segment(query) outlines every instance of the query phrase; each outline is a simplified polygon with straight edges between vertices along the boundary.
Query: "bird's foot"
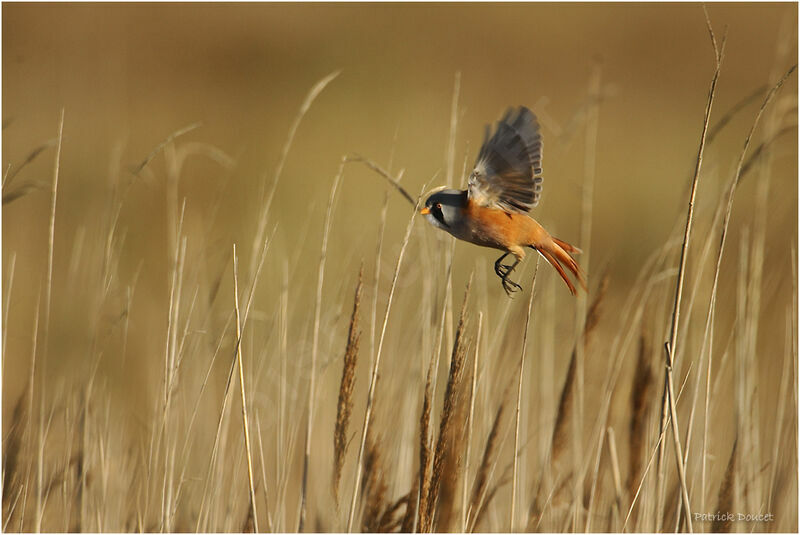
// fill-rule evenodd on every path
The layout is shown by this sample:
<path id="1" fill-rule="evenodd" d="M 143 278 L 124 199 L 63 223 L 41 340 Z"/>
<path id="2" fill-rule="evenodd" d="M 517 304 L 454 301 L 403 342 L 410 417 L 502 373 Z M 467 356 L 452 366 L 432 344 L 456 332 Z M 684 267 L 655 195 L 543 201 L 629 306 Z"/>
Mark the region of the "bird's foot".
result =
<path id="1" fill-rule="evenodd" d="M 518 284 L 508 279 L 506 273 L 506 276 L 502 276 L 501 279 L 503 287 L 509 297 L 512 297 L 512 293 L 517 292 L 522 290 L 522 287 Z"/>
<path id="2" fill-rule="evenodd" d="M 511 272 L 514 269 L 515 265 L 499 264 L 495 264 L 495 271 L 498 276 L 503 279 L 507 277 Z"/>

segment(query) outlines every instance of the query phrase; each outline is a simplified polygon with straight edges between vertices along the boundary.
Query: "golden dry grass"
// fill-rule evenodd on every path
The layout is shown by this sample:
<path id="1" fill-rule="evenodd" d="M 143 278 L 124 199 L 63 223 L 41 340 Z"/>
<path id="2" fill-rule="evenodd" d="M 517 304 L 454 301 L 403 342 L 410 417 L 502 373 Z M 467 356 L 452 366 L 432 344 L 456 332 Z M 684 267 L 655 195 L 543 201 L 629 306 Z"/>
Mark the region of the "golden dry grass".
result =
<path id="1" fill-rule="evenodd" d="M 600 61 L 581 67 L 580 90 L 559 104 L 530 102 L 545 124 L 546 168 L 554 171 L 544 224 L 564 236 L 580 232 L 589 293 L 575 300 L 544 263 L 535 275 L 532 259 L 518 273 L 526 294 L 510 301 L 490 270 L 495 254 L 460 244 L 418 220 L 407 202 L 435 184 L 460 181 L 480 138 L 465 131 L 483 121 L 466 96 L 486 68 L 449 70 L 426 117 L 447 127 L 419 128 L 439 158 L 408 152 L 407 131 L 336 106 L 358 98 L 348 70 L 329 69 L 291 89 L 258 140 L 274 158 L 248 163 L 260 149 L 227 143 L 193 116 L 160 129 L 113 131 L 130 140 L 96 152 L 80 106 L 68 102 L 39 129 L 6 122 L 22 96 L 12 76 L 24 74 L 19 33 L 5 25 L 33 13 L 4 5 L 4 142 L 3 213 L 3 530 L 8 531 L 509 531 L 797 531 L 797 264 L 796 73 L 796 20 L 776 25 L 771 7 L 752 20 L 776 35 L 768 73 L 743 85 L 758 64 L 741 47 L 735 23 L 729 30 L 713 108 L 707 90 L 715 68 L 700 9 L 657 7 L 666 28 L 677 19 L 696 22 L 697 84 L 674 89 L 677 123 L 637 134 L 646 149 L 635 152 L 613 131 L 668 101 L 658 88 L 644 105 L 631 95 L 621 108 L 613 86 L 643 76 Z M 557 8 L 475 7 L 474 29 L 507 17 L 560 13 Z M 356 145 L 331 153 L 365 124 L 387 141 L 376 155 Z M 491 57 L 508 72 L 515 40 L 509 31 Z M 362 7 L 376 22 L 420 15 L 395 6 L 385 13 Z M 450 12 L 431 7 L 430 21 L 470 12 L 463 5 Z M 249 12 L 286 16 L 307 12 L 292 6 Z M 711 21 L 722 18 L 741 16 L 712 6 Z M 626 197 L 641 181 L 653 181 L 653 189 Z M 557 62 L 543 66 L 550 78 L 566 70 Z M 762 521 L 738 520 L 737 514 L 762 515 Z M 703 124 L 703 98 L 709 98 L 709 120 Z M 640 158 L 649 175 L 630 171 Z M 197 7 L 195 23 L 210 15 Z M 667 179 L 671 197 L 657 188 Z M 552 113 L 570 120 L 545 120 Z"/>

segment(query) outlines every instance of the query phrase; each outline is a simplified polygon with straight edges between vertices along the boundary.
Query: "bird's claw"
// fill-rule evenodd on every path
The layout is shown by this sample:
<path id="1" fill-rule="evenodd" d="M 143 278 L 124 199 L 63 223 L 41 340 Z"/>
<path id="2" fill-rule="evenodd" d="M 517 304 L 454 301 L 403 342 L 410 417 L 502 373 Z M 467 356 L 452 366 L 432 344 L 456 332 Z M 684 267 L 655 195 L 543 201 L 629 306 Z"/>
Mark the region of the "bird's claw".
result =
<path id="1" fill-rule="evenodd" d="M 504 289 L 510 298 L 514 292 L 521 291 L 522 287 L 518 284 L 512 281 L 507 279 L 507 277 L 502 277 L 502 284 Z"/>
<path id="2" fill-rule="evenodd" d="M 508 279 L 508 278 L 519 262 L 519 258 L 514 264 L 502 264 L 502 260 L 511 253 L 507 253 L 497 259 L 494 266 L 496 275 L 500 278 L 504 289 L 508 296 L 511 297 L 513 292 L 517 292 L 522 290 L 522 287 L 518 284 Z"/>
<path id="3" fill-rule="evenodd" d="M 514 266 L 510 265 L 502 264 L 498 264 L 495 270 L 497 275 L 501 278 L 506 278 L 511 272 Z"/>

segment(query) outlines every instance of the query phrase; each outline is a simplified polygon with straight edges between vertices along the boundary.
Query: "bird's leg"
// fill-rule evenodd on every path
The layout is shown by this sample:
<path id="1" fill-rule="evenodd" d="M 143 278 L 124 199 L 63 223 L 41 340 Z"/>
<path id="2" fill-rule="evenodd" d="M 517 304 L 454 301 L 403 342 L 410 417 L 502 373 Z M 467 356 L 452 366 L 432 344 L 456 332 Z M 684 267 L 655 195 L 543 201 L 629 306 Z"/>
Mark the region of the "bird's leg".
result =
<path id="1" fill-rule="evenodd" d="M 509 296 L 514 292 L 522 290 L 522 287 L 518 284 L 508 279 L 509 275 L 520 261 L 518 259 L 510 268 L 506 274 L 501 278 L 504 289 Z"/>
<path id="2" fill-rule="evenodd" d="M 510 271 L 513 267 L 509 265 L 502 264 L 503 259 L 512 253 L 506 252 L 500 257 L 498 259 L 495 263 L 495 272 L 499 278 L 505 278 Z"/>
<path id="3" fill-rule="evenodd" d="M 500 264 L 496 264 L 496 271 L 501 280 L 504 289 L 509 296 L 514 292 L 522 290 L 522 287 L 518 284 L 508 279 L 510 274 L 520 262 L 520 258 L 516 258 L 516 260 L 512 266 Z M 506 256 L 505 254 L 500 260 Z"/>

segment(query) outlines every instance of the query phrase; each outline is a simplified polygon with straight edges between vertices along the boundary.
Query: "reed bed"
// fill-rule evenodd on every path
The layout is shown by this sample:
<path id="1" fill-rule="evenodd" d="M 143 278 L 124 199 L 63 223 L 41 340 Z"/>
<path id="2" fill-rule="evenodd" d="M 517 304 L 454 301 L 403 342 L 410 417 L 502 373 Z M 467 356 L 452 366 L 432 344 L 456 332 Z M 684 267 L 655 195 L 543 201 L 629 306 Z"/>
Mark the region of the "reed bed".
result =
<path id="1" fill-rule="evenodd" d="M 59 161 L 71 128 L 68 109 L 54 125 L 55 141 L 44 142 L 3 176 L 3 204 L 24 203 L 35 195 L 49 195 L 49 232 L 40 244 L 48 259 L 42 278 L 31 287 L 20 287 L 17 257 L 4 249 L 3 365 L 25 363 L 20 387 L 3 424 L 2 526 L 4 531 L 434 532 L 577 531 L 794 531 L 798 530 L 796 233 L 784 251 L 767 251 L 769 184 L 786 177 L 773 176 L 769 155 L 796 123 L 796 100 L 780 107 L 782 83 L 794 75 L 794 66 L 728 110 L 712 108 L 718 83 L 724 87 L 724 47 L 710 30 L 714 54 L 706 112 L 698 111 L 699 151 L 686 157 L 695 164 L 684 206 L 675 206 L 674 230 L 630 282 L 602 269 L 603 255 L 593 252 L 589 293 L 578 303 L 545 270 L 523 265 L 524 297 L 509 301 L 485 264 L 459 265 L 453 242 L 422 224 L 394 188 L 413 205 L 419 202 L 400 172 L 355 155 L 345 155 L 320 182 L 331 188 L 323 219 L 288 221 L 275 216 L 274 201 L 303 120 L 339 73 L 331 73 L 312 87 L 291 125 L 272 179 L 262 176 L 257 208 L 237 206 L 254 231 L 229 240 L 214 233 L 214 223 L 227 207 L 218 196 L 200 218 L 180 186 L 188 160 L 211 157 L 224 177 L 236 163 L 219 149 L 184 139 L 200 135 L 196 125 L 176 130 L 133 166 L 119 165 L 112 174 L 105 213 L 95 228 L 70 229 L 71 243 L 59 243 Z M 152 178 L 164 179 L 169 215 L 164 264 L 130 269 L 125 230 L 117 224 L 129 188 Z M 385 180 L 390 194 L 376 212 L 376 256 L 330 267 L 330 249 L 350 250 L 336 217 L 354 206 L 336 197 L 349 180 Z M 583 126 L 589 157 L 583 187 L 581 233 L 587 243 L 592 232 L 595 146 L 602 137 L 601 70 L 591 75 Z M 67 321 L 80 335 L 81 364 L 73 374 L 52 374 L 60 356 L 53 327 Z M 110 367 L 137 368 L 137 384 L 147 385 L 135 408 L 115 404 Z M 137 284 L 142 269 L 161 269 L 167 292 L 157 298 L 161 313 L 143 318 Z M 446 181 L 455 181 L 461 75 L 456 75 L 445 151 Z M 739 154 L 711 153 L 716 135 L 754 112 Z M 15 178 L 32 160 L 54 158 L 50 188 Z M 757 210 L 737 213 L 733 196 L 747 174 L 759 183 Z M 387 212 L 396 199 L 408 217 L 403 240 L 386 242 Z M 35 302 L 32 333 L 14 330 L 15 303 L 21 294 Z M 727 182 L 706 185 L 708 164 L 734 171 Z M 303 240 L 282 244 L 283 225 L 307 225 Z M 69 255 L 68 279 L 53 272 L 59 255 Z M 76 312 L 63 303 L 79 296 L 84 307 Z M 7 354 L 6 340 L 26 340 Z M 727 241 L 735 226 L 738 244 Z"/>

